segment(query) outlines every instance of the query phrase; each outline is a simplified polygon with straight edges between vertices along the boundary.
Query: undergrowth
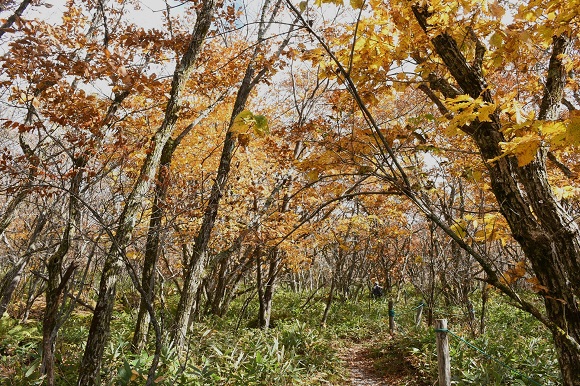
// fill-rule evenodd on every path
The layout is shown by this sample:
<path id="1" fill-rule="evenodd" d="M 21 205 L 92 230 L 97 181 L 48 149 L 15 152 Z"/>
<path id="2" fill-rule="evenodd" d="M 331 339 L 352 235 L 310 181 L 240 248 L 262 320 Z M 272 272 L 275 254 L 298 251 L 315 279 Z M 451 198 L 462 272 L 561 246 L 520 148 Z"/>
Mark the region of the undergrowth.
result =
<path id="1" fill-rule="evenodd" d="M 342 349 L 358 342 L 372 342 L 369 351 L 378 373 L 399 370 L 414 374 L 412 385 L 433 384 L 437 378 L 435 332 L 424 321 L 416 328 L 414 322 L 415 308 L 421 299 L 415 298 L 395 304 L 396 333 L 390 337 L 388 325 L 389 314 L 387 299 L 334 301 L 325 327 L 319 326 L 325 300 L 322 296 L 306 302 L 308 295 L 281 290 L 275 296 L 272 317 L 273 327 L 267 331 L 253 328 L 258 308 L 254 301 L 245 306 L 243 299 L 238 299 L 224 317 L 207 316 L 194 324 L 186 351 L 178 353 L 172 346 L 163 348 L 156 378 L 157 385 L 344 385 L 348 375 L 339 354 Z M 502 296 L 496 295 L 489 300 L 486 318 L 486 333 L 474 336 L 467 326 L 465 313 L 458 307 L 435 308 L 434 316 L 449 319 L 449 329 L 494 358 L 544 386 L 559 384 L 557 361 L 550 336 L 542 326 L 530 316 L 506 304 Z M 0 321 L 0 384 L 21 385 L 43 384 L 39 375 L 41 332 L 40 323 L 36 320 L 23 325 L 5 316 Z M 143 385 L 152 360 L 153 346 L 138 354 L 131 353 L 130 344 L 135 318 L 135 310 L 119 307 L 113 317 L 109 342 L 105 352 L 100 383 L 104 385 Z M 453 385 L 532 385 L 527 379 L 491 360 L 460 340 L 450 336 Z M 56 349 L 57 385 L 74 385 L 88 330 L 91 314 L 77 312 L 62 326 Z"/>

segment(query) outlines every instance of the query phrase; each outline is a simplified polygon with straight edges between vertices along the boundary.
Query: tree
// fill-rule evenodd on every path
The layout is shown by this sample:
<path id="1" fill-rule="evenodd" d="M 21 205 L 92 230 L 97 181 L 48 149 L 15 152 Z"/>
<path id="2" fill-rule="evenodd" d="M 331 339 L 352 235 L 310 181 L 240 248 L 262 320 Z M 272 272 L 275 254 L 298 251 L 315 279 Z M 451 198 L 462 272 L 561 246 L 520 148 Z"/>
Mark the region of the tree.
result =
<path id="1" fill-rule="evenodd" d="M 268 66 L 258 60 L 262 55 L 261 51 L 265 49 L 266 34 L 272 25 L 275 17 L 281 6 L 282 0 L 272 1 L 265 1 L 261 7 L 260 20 L 258 25 L 257 40 L 237 93 L 222 150 L 215 181 L 212 186 L 210 196 L 204 210 L 202 223 L 195 237 L 191 260 L 188 263 L 188 267 L 178 307 L 172 340 L 178 347 L 183 347 L 187 331 L 191 323 L 191 314 L 194 303 L 194 296 L 197 292 L 209 261 L 208 246 L 215 223 L 223 191 L 226 186 L 231 167 L 232 156 L 237 142 L 242 143 L 247 133 L 239 132 L 249 125 L 245 122 L 250 122 L 257 134 L 265 134 L 267 130 L 267 122 L 264 116 L 253 114 L 244 108 L 254 88 L 268 72 Z M 285 39 L 274 53 L 274 58 L 278 58 L 288 42 L 288 38 Z M 271 17 L 267 19 L 271 7 Z"/>
<path id="2" fill-rule="evenodd" d="M 170 96 L 166 108 L 163 122 L 156 132 L 151 145 L 151 149 L 142 166 L 137 180 L 124 206 L 112 244 L 105 263 L 99 286 L 99 296 L 93 317 L 85 350 L 79 371 L 78 385 L 95 385 L 98 379 L 102 357 L 110 327 L 110 321 L 115 300 L 116 284 L 120 272 L 124 264 L 122 255 L 129 241 L 136 222 L 136 216 L 158 168 L 164 146 L 170 137 L 177 122 L 181 105 L 181 97 L 188 79 L 194 68 L 200 50 L 210 26 L 217 3 L 212 0 L 208 0 L 203 2 L 197 12 L 197 19 L 190 38 L 188 46 L 174 72 Z M 151 382 L 154 378 L 150 376 L 147 383 Z"/>
<path id="3" fill-rule="evenodd" d="M 554 149 L 576 145 L 576 138 L 572 135 L 578 124 L 574 114 L 562 115 L 559 108 L 566 93 L 576 95 L 576 81 L 569 76 L 576 54 L 577 6 L 555 2 L 545 6 L 534 0 L 519 7 L 512 16 L 516 19 L 508 33 L 502 35 L 504 8 L 496 2 L 482 8 L 477 2 L 390 2 L 388 6 L 378 1 L 369 1 L 372 17 L 353 22 L 354 38 L 339 37 L 336 41 L 351 41 L 352 45 L 343 45 L 335 51 L 302 19 L 303 25 L 313 33 L 332 60 L 327 75 L 340 78 L 354 98 L 385 154 L 381 162 L 391 169 L 386 179 L 417 205 L 425 214 L 474 257 L 486 272 L 486 280 L 510 296 L 518 306 L 534 315 L 552 332 L 565 385 L 578 385 L 580 381 L 580 326 L 579 291 L 580 233 L 573 214 L 555 197 L 547 166 L 550 144 Z M 486 259 L 463 240 L 420 198 L 387 139 L 372 116 L 375 99 L 364 98 L 367 92 L 385 87 L 385 81 L 400 89 L 417 84 L 440 110 L 448 132 L 460 131 L 469 137 L 477 148 L 499 208 L 529 262 L 543 290 L 539 292 L 546 309 L 545 314 L 502 282 L 499 276 Z M 488 80 L 513 71 L 523 74 L 522 82 L 530 82 L 522 93 L 493 88 Z M 407 60 L 416 64 L 408 76 L 399 69 L 398 74 L 389 74 L 392 65 Z M 528 68 L 545 64 L 543 88 L 535 72 L 531 75 Z M 514 98 L 537 105 L 535 114 L 520 108 Z M 525 44 L 533 39 L 545 50 L 537 53 Z M 365 7 L 365 2 L 351 2 L 359 8 Z M 521 63 L 522 53 L 526 53 L 527 64 Z M 526 35 L 523 28 L 533 29 L 531 34 Z M 301 13 L 288 2 L 296 14 Z M 343 1 L 321 1 L 339 4 Z"/>

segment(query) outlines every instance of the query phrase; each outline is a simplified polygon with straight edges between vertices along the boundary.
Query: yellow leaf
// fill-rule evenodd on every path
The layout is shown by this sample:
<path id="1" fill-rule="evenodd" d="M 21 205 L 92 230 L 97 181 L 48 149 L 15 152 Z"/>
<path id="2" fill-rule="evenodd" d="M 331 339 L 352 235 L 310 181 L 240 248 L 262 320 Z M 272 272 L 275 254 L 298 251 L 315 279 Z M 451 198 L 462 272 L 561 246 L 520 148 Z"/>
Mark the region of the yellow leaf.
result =
<path id="1" fill-rule="evenodd" d="M 308 183 L 312 183 L 316 182 L 319 178 L 319 172 L 316 170 L 311 170 L 306 174 L 306 178 L 308 182 Z"/>
<path id="2" fill-rule="evenodd" d="M 350 0 L 350 3 L 353 8 L 358 9 L 362 8 L 364 4 L 364 0 Z"/>
<path id="3" fill-rule="evenodd" d="M 567 127 L 562 122 L 552 121 L 548 121 L 546 122 L 542 122 L 539 127 L 540 131 L 545 137 L 547 141 L 551 144 L 557 146 L 561 146 L 566 144 L 567 138 Z"/>
<path id="4" fill-rule="evenodd" d="M 503 41 L 503 37 L 501 33 L 497 32 L 495 32 L 490 38 L 489 43 L 490 41 L 490 44 L 498 48 L 500 48 L 502 45 Z"/>
<path id="5" fill-rule="evenodd" d="M 569 120 L 567 122 L 567 139 L 568 143 L 576 145 L 580 143 L 580 110 L 576 110 L 572 112 L 571 111 Z"/>
<path id="6" fill-rule="evenodd" d="M 329 3 L 339 5 L 343 5 L 343 0 L 315 0 L 315 5 L 320 6 L 325 3 Z"/>
<path id="7" fill-rule="evenodd" d="M 249 124 L 253 119 L 253 114 L 248 110 L 244 110 L 238 114 L 235 118 L 231 128 L 229 129 L 234 133 L 242 133 L 246 132 L 249 128 Z"/>
<path id="8" fill-rule="evenodd" d="M 471 96 L 464 94 L 455 98 L 446 100 L 445 103 L 448 109 L 454 112 L 458 112 L 470 106 L 474 103 L 474 99 Z"/>
<path id="9" fill-rule="evenodd" d="M 449 227 L 455 233 L 461 238 L 465 238 L 467 235 L 467 229 L 466 231 L 467 226 L 466 222 L 462 219 L 457 221 Z"/>
<path id="10" fill-rule="evenodd" d="M 491 122 L 491 120 L 490 116 L 494 113 L 496 109 L 496 105 L 492 103 L 484 103 L 478 110 L 478 116 L 479 121 L 483 122 L 488 121 L 486 122 Z"/>
<path id="11" fill-rule="evenodd" d="M 541 143 L 540 139 L 536 136 L 531 134 L 522 137 L 518 137 L 514 139 L 510 142 L 504 142 L 500 143 L 505 155 L 510 154 L 516 156 L 518 161 L 518 166 L 524 166 L 531 162 L 534 158 Z"/>
<path id="12" fill-rule="evenodd" d="M 485 230 L 478 230 L 474 235 L 474 239 L 479 242 L 483 242 L 487 240 L 487 236 Z"/>

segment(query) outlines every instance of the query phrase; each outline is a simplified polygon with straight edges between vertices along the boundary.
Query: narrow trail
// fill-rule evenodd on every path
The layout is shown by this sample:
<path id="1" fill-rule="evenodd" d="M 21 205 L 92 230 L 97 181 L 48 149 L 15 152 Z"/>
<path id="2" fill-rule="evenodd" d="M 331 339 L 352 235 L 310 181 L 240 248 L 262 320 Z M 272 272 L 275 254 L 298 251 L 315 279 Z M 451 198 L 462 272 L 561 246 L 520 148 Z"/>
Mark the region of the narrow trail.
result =
<path id="1" fill-rule="evenodd" d="M 377 372 L 373 365 L 374 361 L 371 357 L 369 348 L 364 344 L 355 344 L 345 349 L 343 353 L 341 353 L 341 357 L 350 373 L 350 386 L 379 386 L 390 385 L 393 383 L 387 383 L 387 380 L 377 373 Z"/>
<path id="2" fill-rule="evenodd" d="M 378 349 L 375 342 L 371 340 L 363 343 L 354 343 L 343 349 L 340 356 L 349 372 L 348 383 L 344 385 L 357 386 L 397 386 L 401 385 L 412 386 L 426 386 L 430 385 L 420 376 L 419 372 L 411 363 L 404 353 L 398 351 L 395 345 L 388 345 L 382 349 Z"/>

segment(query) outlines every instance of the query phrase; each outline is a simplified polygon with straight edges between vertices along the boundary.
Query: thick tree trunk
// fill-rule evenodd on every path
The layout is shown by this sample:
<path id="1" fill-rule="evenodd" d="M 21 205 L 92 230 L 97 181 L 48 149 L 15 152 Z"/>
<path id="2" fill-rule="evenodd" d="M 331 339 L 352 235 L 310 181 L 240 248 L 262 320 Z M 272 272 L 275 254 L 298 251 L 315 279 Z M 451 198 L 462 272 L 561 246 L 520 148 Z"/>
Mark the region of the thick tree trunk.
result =
<path id="1" fill-rule="evenodd" d="M 515 238 L 521 246 L 540 283 L 546 290 L 541 292 L 546 308 L 547 320 L 539 316 L 552 332 L 565 386 L 580 386 L 580 308 L 578 302 L 580 298 L 580 230 L 571 215 L 567 213 L 555 198 L 548 180 L 546 168 L 546 148 L 541 148 L 533 161 L 519 168 L 513 156 L 502 157 L 501 142 L 505 142 L 498 114 L 490 115 L 491 122 L 474 122 L 463 129 L 475 140 L 488 171 L 493 192 Z M 478 66 L 469 65 L 454 39 L 445 32 L 431 38 L 435 50 L 463 92 L 474 98 L 482 97 L 485 102 L 493 103 L 492 96 Z M 566 81 L 566 71 L 563 61 L 571 40 L 565 35 L 553 37 L 552 51 L 543 98 L 538 116 L 541 121 L 555 119 Z M 420 25 L 427 32 L 429 14 L 427 6 L 416 6 L 412 9 Z"/>
<path id="2" fill-rule="evenodd" d="M 98 381 L 103 352 L 108 338 L 113 307 L 115 299 L 116 286 L 123 264 L 122 254 L 131 236 L 139 210 L 152 181 L 160 161 L 162 151 L 171 134 L 176 123 L 181 106 L 181 96 L 191 73 L 205 37 L 209 29 L 216 5 L 215 0 L 206 0 L 198 11 L 194 30 L 187 50 L 174 73 L 170 97 L 166 109 L 164 121 L 154 137 L 151 151 L 149 152 L 140 172 L 138 179 L 131 193 L 126 202 L 123 212 L 120 217 L 118 227 L 104 265 L 99 287 L 99 295 L 92 320 L 86 347 L 79 370 L 79 376 L 77 384 L 81 386 L 89 386 L 96 385 Z"/>

